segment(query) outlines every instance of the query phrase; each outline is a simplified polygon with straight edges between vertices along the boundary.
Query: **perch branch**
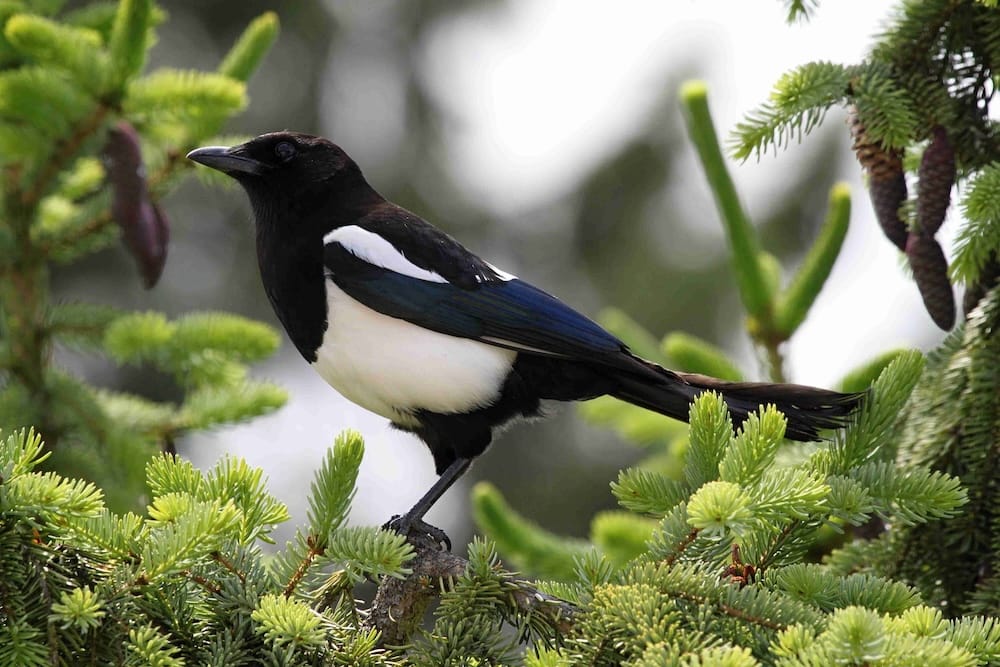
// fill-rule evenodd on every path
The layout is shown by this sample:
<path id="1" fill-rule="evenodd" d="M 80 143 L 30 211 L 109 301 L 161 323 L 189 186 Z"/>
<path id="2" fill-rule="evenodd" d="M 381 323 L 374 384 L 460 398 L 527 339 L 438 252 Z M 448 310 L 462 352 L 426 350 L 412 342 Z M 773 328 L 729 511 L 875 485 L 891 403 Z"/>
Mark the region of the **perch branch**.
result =
<path id="1" fill-rule="evenodd" d="M 404 579 L 386 577 L 381 580 L 366 622 L 368 626 L 380 631 L 382 645 L 404 645 L 420 624 L 426 610 L 434 598 L 449 587 L 454 579 L 465 573 L 469 562 L 464 558 L 440 549 L 440 543 L 428 535 L 413 531 L 406 537 L 417 554 L 408 564 L 412 572 Z M 571 603 L 540 591 L 529 582 L 508 576 L 505 580 L 512 585 L 511 600 L 519 612 L 539 616 L 560 634 L 565 635 L 573 628 L 579 609 Z"/>

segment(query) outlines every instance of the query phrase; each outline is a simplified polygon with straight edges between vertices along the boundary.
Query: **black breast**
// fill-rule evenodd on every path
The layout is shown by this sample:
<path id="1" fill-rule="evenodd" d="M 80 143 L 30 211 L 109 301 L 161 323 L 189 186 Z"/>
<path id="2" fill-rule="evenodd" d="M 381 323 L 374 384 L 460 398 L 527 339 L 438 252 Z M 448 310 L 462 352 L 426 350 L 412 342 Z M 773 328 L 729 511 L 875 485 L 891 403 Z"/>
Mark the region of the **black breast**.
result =
<path id="1" fill-rule="evenodd" d="M 275 312 L 295 346 L 305 359 L 311 363 L 316 360 L 316 351 L 320 346 L 326 329 L 327 313 L 325 278 L 322 260 L 322 242 L 312 242 L 311 235 L 295 236 L 281 233 L 273 227 L 257 224 L 257 250 L 259 266 L 264 289 Z"/>

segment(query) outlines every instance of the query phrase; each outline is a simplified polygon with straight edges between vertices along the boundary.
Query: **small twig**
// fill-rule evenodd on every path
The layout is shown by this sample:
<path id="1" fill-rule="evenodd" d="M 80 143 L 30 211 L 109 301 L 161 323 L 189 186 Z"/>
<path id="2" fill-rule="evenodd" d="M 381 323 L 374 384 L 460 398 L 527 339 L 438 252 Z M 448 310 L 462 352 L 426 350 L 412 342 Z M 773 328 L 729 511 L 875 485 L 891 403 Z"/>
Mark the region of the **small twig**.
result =
<path id="1" fill-rule="evenodd" d="M 220 585 L 211 581 L 204 577 L 195 573 L 190 570 L 185 570 L 183 573 L 191 580 L 198 584 L 208 592 L 214 595 L 219 593 L 222 589 Z"/>
<path id="2" fill-rule="evenodd" d="M 663 561 L 668 568 L 672 566 L 685 550 L 689 546 L 696 540 L 701 530 L 695 527 L 677 546 L 672 554 Z"/>
<path id="3" fill-rule="evenodd" d="M 290 579 L 282 594 L 287 598 L 291 596 L 315 559 L 323 554 L 325 550 L 325 546 L 318 543 L 317 537 L 311 534 L 307 538 L 307 542 L 309 549 L 303 559 Z"/>
<path id="4" fill-rule="evenodd" d="M 725 603 L 714 601 L 706 596 L 698 595 L 682 591 L 664 591 L 667 595 L 698 604 L 709 604 L 715 607 L 722 613 L 728 616 L 742 620 L 771 629 L 780 631 L 786 629 L 787 625 L 767 619 L 755 616 L 745 611 Z"/>
<path id="5" fill-rule="evenodd" d="M 246 575 L 239 570 L 220 553 L 216 551 L 210 555 L 213 559 L 227 570 L 233 574 L 244 584 L 246 584 Z"/>
<path id="6" fill-rule="evenodd" d="M 774 538 L 763 553 L 759 556 L 757 568 L 758 575 L 762 577 L 766 569 L 768 569 L 776 556 L 778 551 L 789 537 L 795 528 L 802 524 L 797 520 L 793 520 L 785 525 L 779 533 Z"/>
<path id="7" fill-rule="evenodd" d="M 464 574 L 469 564 L 466 559 L 441 549 L 438 540 L 414 530 L 406 537 L 417 553 L 408 563 L 412 573 L 403 579 L 384 577 L 380 583 L 366 622 L 368 626 L 380 631 L 382 645 L 396 646 L 405 644 L 419 626 L 431 601 L 449 587 L 454 579 Z M 579 611 L 575 605 L 540 591 L 529 582 L 507 576 L 506 581 L 515 585 L 512 595 L 514 604 L 521 613 L 540 615 L 559 633 L 565 635 L 572 630 Z"/>
<path id="8" fill-rule="evenodd" d="M 112 108 L 100 102 L 90 115 L 80 121 L 73 130 L 70 136 L 61 142 L 55 155 L 46 162 L 44 169 L 29 189 L 24 192 L 21 197 L 21 204 L 27 208 L 34 206 L 44 194 L 49 184 L 64 167 L 66 163 L 79 149 L 87 138 L 99 128 Z"/>
<path id="9" fill-rule="evenodd" d="M 784 371 L 784 359 L 779 347 L 781 342 L 773 341 L 764 341 L 763 344 L 766 352 L 769 377 L 772 382 L 781 383 L 787 382 Z"/>

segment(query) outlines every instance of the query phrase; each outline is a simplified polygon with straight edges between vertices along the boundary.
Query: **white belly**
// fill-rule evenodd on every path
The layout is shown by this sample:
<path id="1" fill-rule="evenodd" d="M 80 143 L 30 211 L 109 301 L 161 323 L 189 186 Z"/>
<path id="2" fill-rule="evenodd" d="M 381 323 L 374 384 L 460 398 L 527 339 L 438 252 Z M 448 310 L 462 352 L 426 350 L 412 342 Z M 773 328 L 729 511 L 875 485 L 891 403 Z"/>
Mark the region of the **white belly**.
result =
<path id="1" fill-rule="evenodd" d="M 328 326 L 313 365 L 322 378 L 352 402 L 402 425 L 415 425 L 416 421 L 408 412 L 418 410 L 446 413 L 464 412 L 488 405 L 496 399 L 516 357 L 516 352 L 471 340 L 440 334 L 379 313 L 359 303 L 327 279 Z"/>

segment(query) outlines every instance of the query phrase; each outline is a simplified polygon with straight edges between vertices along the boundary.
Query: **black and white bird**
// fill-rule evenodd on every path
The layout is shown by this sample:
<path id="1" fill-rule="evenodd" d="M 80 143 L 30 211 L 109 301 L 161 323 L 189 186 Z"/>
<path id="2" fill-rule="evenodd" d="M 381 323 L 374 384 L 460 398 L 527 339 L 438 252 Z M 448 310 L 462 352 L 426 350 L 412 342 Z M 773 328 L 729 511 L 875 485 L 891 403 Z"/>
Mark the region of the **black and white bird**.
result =
<path id="1" fill-rule="evenodd" d="M 732 382 L 669 370 L 634 355 L 623 342 L 555 297 L 485 261 L 418 216 L 384 199 L 368 184 L 357 164 L 339 147 L 323 138 L 290 132 L 274 132 L 233 147 L 206 147 L 193 150 L 187 157 L 235 178 L 248 193 L 256 222 L 256 246 L 264 290 L 296 349 L 330 385 L 351 401 L 390 420 L 395 427 L 415 434 L 428 445 L 440 478 L 410 511 L 392 523 L 399 532 L 428 528 L 421 519 L 430 507 L 490 444 L 495 430 L 511 420 L 538 415 L 542 400 L 575 401 L 608 395 L 677 419 L 687 420 L 690 403 L 706 389 L 721 393 L 737 426 L 761 404 L 773 404 L 788 417 L 787 438 L 807 441 L 816 439 L 821 429 L 841 427 L 861 397 L 798 385 Z"/>

